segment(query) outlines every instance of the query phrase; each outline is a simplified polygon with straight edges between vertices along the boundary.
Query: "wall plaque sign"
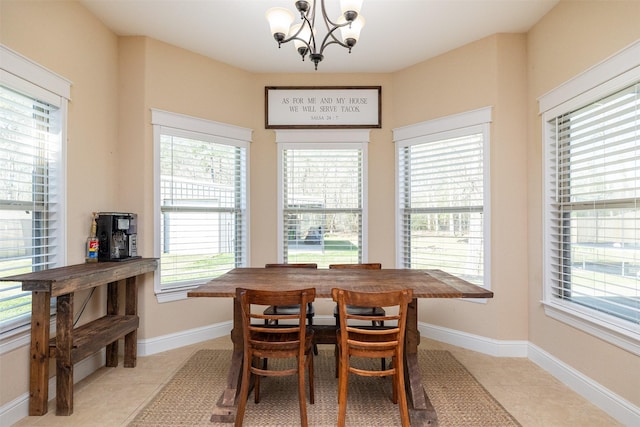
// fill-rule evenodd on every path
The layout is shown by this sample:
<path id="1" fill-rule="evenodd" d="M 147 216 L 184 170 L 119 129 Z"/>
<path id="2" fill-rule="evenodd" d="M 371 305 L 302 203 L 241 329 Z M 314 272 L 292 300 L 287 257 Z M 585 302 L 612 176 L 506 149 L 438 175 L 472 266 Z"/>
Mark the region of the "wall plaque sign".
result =
<path id="1" fill-rule="evenodd" d="M 353 128 L 381 128 L 381 86 L 350 86 L 348 87 L 265 87 L 265 129 L 303 129 L 326 128 L 342 129 Z"/>

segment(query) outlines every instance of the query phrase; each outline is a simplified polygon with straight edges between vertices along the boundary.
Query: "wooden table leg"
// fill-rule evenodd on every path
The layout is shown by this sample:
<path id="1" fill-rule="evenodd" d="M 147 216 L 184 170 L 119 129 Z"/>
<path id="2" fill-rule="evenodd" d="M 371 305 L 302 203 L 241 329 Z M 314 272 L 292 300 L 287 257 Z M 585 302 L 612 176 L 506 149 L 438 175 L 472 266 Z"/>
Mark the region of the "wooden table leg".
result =
<path id="1" fill-rule="evenodd" d="M 50 327 L 50 292 L 32 291 L 32 308 L 30 358 L 29 416 L 40 416 L 46 414 L 48 410 L 48 390 L 49 368 L 49 349 Z"/>
<path id="2" fill-rule="evenodd" d="M 418 328 L 418 303 L 417 298 L 414 298 L 408 307 L 407 316 L 407 322 L 405 334 L 405 368 L 406 390 L 411 404 L 410 408 L 411 426 L 427 426 L 437 427 L 437 415 L 423 387 L 418 362 L 418 347 L 420 340 L 420 334 Z"/>
<path id="3" fill-rule="evenodd" d="M 118 282 L 112 282 L 107 284 L 107 315 L 118 315 L 119 309 Z M 105 366 L 110 367 L 118 367 L 118 342 L 117 340 L 106 345 L 106 359 Z"/>
<path id="4" fill-rule="evenodd" d="M 137 316 L 138 304 L 138 291 L 137 276 L 126 278 L 125 303 L 125 315 L 133 315 Z M 137 362 L 137 328 L 124 336 L 124 368 L 132 368 L 136 366 Z"/>
<path id="5" fill-rule="evenodd" d="M 233 350 L 231 364 L 227 377 L 226 387 L 216 404 L 211 419 L 212 422 L 228 423 L 234 423 L 237 409 L 237 399 L 241 384 L 242 378 L 243 347 L 242 326 L 242 316 L 240 303 L 234 297 L 233 324 L 233 328 L 231 332 L 231 337 L 233 344 Z"/>
<path id="6" fill-rule="evenodd" d="M 74 294 L 70 293 L 57 296 L 56 329 L 56 415 L 62 415 L 67 416 L 73 414 L 73 366 L 71 354 L 73 345 L 73 308 Z"/>

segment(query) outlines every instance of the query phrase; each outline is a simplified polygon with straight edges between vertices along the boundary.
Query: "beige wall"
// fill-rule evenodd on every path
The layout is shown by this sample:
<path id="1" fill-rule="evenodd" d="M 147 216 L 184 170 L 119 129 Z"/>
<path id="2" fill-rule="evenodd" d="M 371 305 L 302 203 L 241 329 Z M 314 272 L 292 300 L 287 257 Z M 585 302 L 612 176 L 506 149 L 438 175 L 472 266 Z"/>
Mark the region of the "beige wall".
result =
<path id="1" fill-rule="evenodd" d="M 121 38 L 121 77 L 121 87 L 126 88 L 133 82 L 140 98 L 121 103 L 121 145 L 135 149 L 134 162 L 125 172 L 137 188 L 126 191 L 133 202 L 131 209 L 144 218 L 142 236 L 152 236 L 152 201 L 151 197 L 135 198 L 137 194 L 153 195 L 150 108 L 170 111 L 253 129 L 250 157 L 251 265 L 258 266 L 277 261 L 276 215 L 277 154 L 274 131 L 264 129 L 264 87 L 272 85 L 308 85 L 309 77 L 313 78 L 313 85 L 383 85 L 383 124 L 390 122 L 391 101 L 384 87 L 390 79 L 388 75 L 328 75 L 324 74 L 258 75 L 249 73 L 155 40 L 136 38 Z M 154 337 L 231 319 L 231 302 L 223 299 L 194 300 L 157 304 L 150 280 L 141 297 L 141 338 Z M 393 198 L 393 145 L 390 141 L 391 130 L 388 126 L 371 132 L 369 165 L 372 172 L 370 209 L 380 213 L 370 221 L 370 228 L 384 230 L 374 236 L 370 246 L 379 248 L 369 254 L 387 265 L 393 265 L 393 248 L 383 243 L 393 239 Z M 318 311 L 330 314 L 330 303 L 326 301 L 318 304 Z M 145 254 L 153 254 L 150 238 L 142 242 Z M 142 174 L 139 165 L 149 170 Z M 140 139 L 141 131 L 148 134 Z"/>
<path id="2" fill-rule="evenodd" d="M 251 264 L 257 266 L 277 260 L 276 235 L 276 155 L 275 132 L 264 129 L 264 85 L 382 85 L 382 129 L 372 130 L 369 152 L 369 260 L 395 265 L 393 128 L 492 105 L 491 154 L 492 271 L 491 284 L 496 296 L 485 304 L 456 301 L 421 301 L 421 321 L 497 340 L 529 340 L 637 405 L 640 401 L 623 367 L 639 363 L 637 357 L 546 318 L 539 307 L 541 281 L 540 240 L 540 126 L 534 98 L 638 38 L 638 4 L 634 2 L 578 2 L 562 2 L 527 35 L 497 34 L 394 74 L 336 75 L 319 74 L 255 75 L 144 37 L 116 37 L 76 2 L 0 0 L 0 42 L 73 81 L 69 114 L 68 173 L 68 263 L 81 263 L 91 210 L 125 210 L 139 213 L 142 256 L 153 256 L 153 147 L 149 108 L 161 109 L 254 129 L 250 152 Z M 140 294 L 141 327 L 139 338 L 149 339 L 231 319 L 230 300 L 189 300 L 159 304 L 154 296 L 152 277 L 147 275 Z M 28 347 L 23 347 L 0 356 L 0 406 L 28 391 Z M 99 298 L 82 318 L 94 316 L 102 311 Z M 558 45 L 557 39 L 575 48 L 575 53 Z M 584 348 L 593 349 L 595 357 L 585 357 Z M 318 308 L 329 311 L 329 302 Z"/>
<path id="3" fill-rule="evenodd" d="M 119 194 L 117 190 L 118 152 L 118 38 L 83 7 L 74 2 L 30 1 L 0 0 L 0 42 L 36 62 L 71 81 L 71 100 L 68 106 L 69 114 L 67 140 L 67 190 L 66 198 L 67 228 L 67 263 L 72 264 L 84 261 L 84 245 L 90 226 L 91 212 L 119 208 Z M 0 374 L 2 381 L 0 388 L 0 406 L 28 391 L 28 345 L 0 356 Z M 104 294 L 103 290 L 98 298 L 93 298 L 79 323 L 84 323 L 98 313 L 103 313 Z M 83 301 L 87 293 L 77 293 L 78 300 Z"/>
<path id="4" fill-rule="evenodd" d="M 538 23 L 528 34 L 528 101 L 529 113 L 527 167 L 529 180 L 527 187 L 528 199 L 529 303 L 529 341 L 636 405 L 640 405 L 640 358 L 630 353 L 546 316 L 540 303 L 542 296 L 542 166 L 541 122 L 536 99 L 557 86 L 610 56 L 640 38 L 640 1 L 563 1 Z"/>
<path id="5" fill-rule="evenodd" d="M 523 101 L 526 94 L 526 39 L 525 35 L 501 34 L 483 39 L 397 73 L 393 75 L 394 96 L 397 101 L 393 106 L 394 126 L 402 126 L 489 106 L 493 107 L 492 115 L 490 157 L 491 171 L 490 202 L 488 207 L 491 213 L 491 287 L 496 296 L 485 304 L 473 302 L 438 300 L 421 300 L 420 321 L 497 339 L 512 340 L 526 340 L 527 329 L 526 306 L 526 230 L 526 195 L 522 189 L 526 187 L 526 106 Z"/>

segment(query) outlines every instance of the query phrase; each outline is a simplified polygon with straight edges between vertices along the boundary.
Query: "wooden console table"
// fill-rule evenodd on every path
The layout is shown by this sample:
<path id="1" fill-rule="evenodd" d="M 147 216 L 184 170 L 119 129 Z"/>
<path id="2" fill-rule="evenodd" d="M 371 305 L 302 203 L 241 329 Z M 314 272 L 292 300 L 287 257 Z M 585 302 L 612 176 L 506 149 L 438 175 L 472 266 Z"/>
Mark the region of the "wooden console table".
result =
<path id="1" fill-rule="evenodd" d="M 106 366 L 115 367 L 118 363 L 118 339 L 124 337 L 124 367 L 135 367 L 137 355 L 137 330 L 139 323 L 137 312 L 137 276 L 154 271 L 159 262 L 152 258 L 138 258 L 119 262 L 104 262 L 80 264 L 1 278 L 0 281 L 22 282 L 22 290 L 32 292 L 31 340 L 30 349 L 30 389 L 29 416 L 46 415 L 48 407 L 49 358 L 56 358 L 56 415 L 71 415 L 73 411 L 73 365 L 106 346 Z M 74 329 L 74 292 L 107 284 L 107 315 Z M 57 298 L 56 325 L 56 336 L 50 339 L 50 300 L 53 296 Z M 126 280 L 124 314 L 119 314 L 118 284 L 119 280 Z"/>

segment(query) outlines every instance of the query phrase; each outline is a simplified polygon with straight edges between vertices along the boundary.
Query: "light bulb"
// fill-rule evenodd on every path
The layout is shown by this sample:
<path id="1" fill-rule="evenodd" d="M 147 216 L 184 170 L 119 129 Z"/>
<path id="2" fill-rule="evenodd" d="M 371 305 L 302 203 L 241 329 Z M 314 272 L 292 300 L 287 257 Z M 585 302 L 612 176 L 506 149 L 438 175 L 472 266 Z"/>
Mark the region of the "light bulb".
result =
<path id="1" fill-rule="evenodd" d="M 278 42 L 284 40 L 294 19 L 294 16 L 292 12 L 286 8 L 276 7 L 277 8 L 272 8 L 267 11 L 265 16 L 269 23 L 270 27 L 271 33 Z"/>
<path id="2" fill-rule="evenodd" d="M 358 16 L 356 20 L 340 28 L 342 39 L 344 43 L 352 45 L 359 40 L 360 33 L 365 24 L 365 20 L 362 16 Z M 342 16 L 337 20 L 338 26 L 349 22 Z M 354 41 L 351 44 L 346 41 L 351 38 Z"/>
<path id="3" fill-rule="evenodd" d="M 361 10 L 362 6 L 363 0 L 341 0 L 341 2 L 340 2 L 342 14 L 345 14 L 345 12 L 351 11 L 355 12 L 359 14 Z"/>

